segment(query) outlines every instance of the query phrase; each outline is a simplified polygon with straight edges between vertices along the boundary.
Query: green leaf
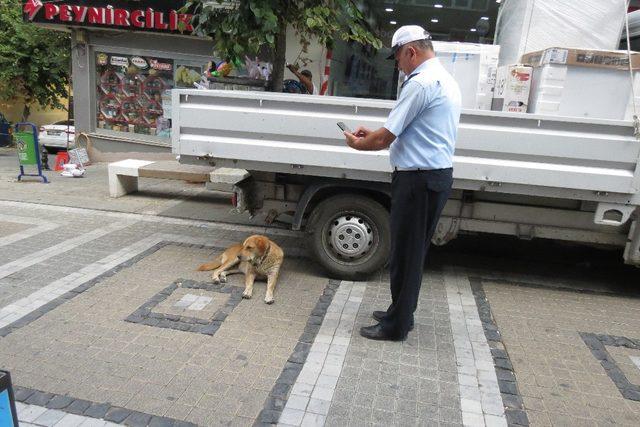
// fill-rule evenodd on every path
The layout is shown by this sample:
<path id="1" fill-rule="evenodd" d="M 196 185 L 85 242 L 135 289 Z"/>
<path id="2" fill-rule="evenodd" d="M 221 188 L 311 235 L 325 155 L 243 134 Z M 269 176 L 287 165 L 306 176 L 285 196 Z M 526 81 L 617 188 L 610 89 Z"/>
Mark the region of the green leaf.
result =
<path id="1" fill-rule="evenodd" d="M 223 32 L 227 33 L 231 33 L 232 29 L 232 28 L 231 24 L 227 21 L 223 21 L 221 27 Z"/>
<path id="2" fill-rule="evenodd" d="M 255 2 L 251 2 L 250 6 L 250 10 L 252 11 L 256 18 L 260 18 L 262 17 L 264 12 Z"/>

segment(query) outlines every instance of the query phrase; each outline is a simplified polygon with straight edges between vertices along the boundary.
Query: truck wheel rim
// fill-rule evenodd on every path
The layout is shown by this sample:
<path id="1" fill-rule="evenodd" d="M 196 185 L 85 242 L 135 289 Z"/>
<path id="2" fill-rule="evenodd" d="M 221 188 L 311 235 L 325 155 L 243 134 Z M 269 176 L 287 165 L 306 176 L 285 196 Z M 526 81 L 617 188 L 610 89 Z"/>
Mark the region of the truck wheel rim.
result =
<path id="1" fill-rule="evenodd" d="M 330 224 L 328 231 L 327 241 L 333 253 L 340 258 L 346 260 L 350 259 L 353 260 L 359 259 L 369 252 L 373 245 L 374 241 L 374 230 L 365 219 L 359 216 L 350 214 L 336 217 Z"/>

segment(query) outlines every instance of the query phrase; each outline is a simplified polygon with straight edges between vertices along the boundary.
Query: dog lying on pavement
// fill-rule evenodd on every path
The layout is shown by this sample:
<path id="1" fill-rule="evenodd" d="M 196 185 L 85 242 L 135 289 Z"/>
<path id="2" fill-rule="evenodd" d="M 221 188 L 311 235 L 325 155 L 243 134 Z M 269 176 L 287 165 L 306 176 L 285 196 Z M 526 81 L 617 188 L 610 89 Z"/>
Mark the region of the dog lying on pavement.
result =
<path id="1" fill-rule="evenodd" d="M 210 262 L 202 265 L 197 270 L 202 271 L 208 271 L 213 270 L 212 279 L 214 283 L 225 283 L 227 275 L 241 273 L 245 274 L 245 289 L 242 297 L 248 299 L 252 297 L 254 279 L 267 279 L 267 288 L 264 302 L 271 305 L 274 301 L 274 291 L 280 268 L 284 259 L 283 250 L 274 242 L 262 235 L 252 235 L 241 244 L 235 244 L 228 248 L 220 255 Z"/>

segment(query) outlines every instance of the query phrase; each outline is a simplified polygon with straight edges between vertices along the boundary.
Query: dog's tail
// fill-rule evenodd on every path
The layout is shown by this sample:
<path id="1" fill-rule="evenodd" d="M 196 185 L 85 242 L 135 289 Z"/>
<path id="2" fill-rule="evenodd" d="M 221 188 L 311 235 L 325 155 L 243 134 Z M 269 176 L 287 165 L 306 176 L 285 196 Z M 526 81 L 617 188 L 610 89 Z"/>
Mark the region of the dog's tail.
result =
<path id="1" fill-rule="evenodd" d="M 221 266 L 222 264 L 222 255 L 218 255 L 215 259 L 208 263 L 206 263 L 200 266 L 197 270 L 200 271 L 206 271 L 213 270 Z"/>

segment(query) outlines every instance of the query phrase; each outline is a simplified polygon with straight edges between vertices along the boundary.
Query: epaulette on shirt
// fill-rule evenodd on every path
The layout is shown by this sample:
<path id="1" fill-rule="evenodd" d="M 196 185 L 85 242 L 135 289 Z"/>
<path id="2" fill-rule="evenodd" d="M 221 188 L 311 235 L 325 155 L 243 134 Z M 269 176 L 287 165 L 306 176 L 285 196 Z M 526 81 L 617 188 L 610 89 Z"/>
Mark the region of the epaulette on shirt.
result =
<path id="1" fill-rule="evenodd" d="M 401 88 L 401 90 L 405 86 L 407 82 L 415 76 L 419 74 L 420 73 L 414 73 L 410 75 L 409 75 L 406 80 L 402 83 Z"/>

